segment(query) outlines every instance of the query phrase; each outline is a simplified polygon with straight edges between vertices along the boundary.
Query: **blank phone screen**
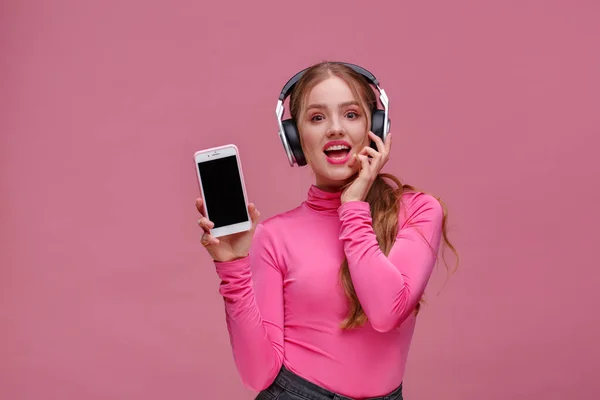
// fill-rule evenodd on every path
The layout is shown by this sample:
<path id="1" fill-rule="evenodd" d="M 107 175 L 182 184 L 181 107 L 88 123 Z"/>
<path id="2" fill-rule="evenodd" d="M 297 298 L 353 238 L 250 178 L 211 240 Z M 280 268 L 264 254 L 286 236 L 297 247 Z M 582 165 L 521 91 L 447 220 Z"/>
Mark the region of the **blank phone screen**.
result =
<path id="1" fill-rule="evenodd" d="M 199 171 L 206 204 L 210 220 L 214 223 L 216 228 L 248 221 L 247 212 L 247 206 L 245 202 L 241 180 L 236 157 L 235 155 L 198 163 Z"/>

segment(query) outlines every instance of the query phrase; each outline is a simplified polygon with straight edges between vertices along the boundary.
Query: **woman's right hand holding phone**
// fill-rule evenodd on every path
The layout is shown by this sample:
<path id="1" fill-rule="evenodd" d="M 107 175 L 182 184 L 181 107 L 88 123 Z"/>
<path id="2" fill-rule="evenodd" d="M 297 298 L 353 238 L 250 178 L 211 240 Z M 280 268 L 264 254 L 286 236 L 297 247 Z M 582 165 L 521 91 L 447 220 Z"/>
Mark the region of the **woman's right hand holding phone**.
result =
<path id="1" fill-rule="evenodd" d="M 202 245 L 206 248 L 213 260 L 220 262 L 226 262 L 241 258 L 248 256 L 254 232 L 256 228 L 260 214 L 252 202 L 248 206 L 249 214 L 252 222 L 252 226 L 250 230 L 216 238 L 210 235 L 210 230 L 215 225 L 210 221 L 206 217 L 202 198 L 196 198 L 196 207 L 201 216 L 198 220 L 198 224 L 204 231 L 201 240 Z"/>

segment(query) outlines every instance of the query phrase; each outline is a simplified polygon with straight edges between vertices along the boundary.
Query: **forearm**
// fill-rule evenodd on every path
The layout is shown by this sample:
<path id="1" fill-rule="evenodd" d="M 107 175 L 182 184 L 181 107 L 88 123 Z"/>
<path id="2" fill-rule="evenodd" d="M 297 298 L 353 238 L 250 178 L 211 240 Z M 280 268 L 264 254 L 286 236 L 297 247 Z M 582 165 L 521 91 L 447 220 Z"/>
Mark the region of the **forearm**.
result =
<path id="1" fill-rule="evenodd" d="M 368 202 L 354 202 L 340 207 L 340 217 L 342 225 L 340 234 L 355 290 L 362 307 L 375 330 L 384 331 L 392 329 L 408 317 L 421 298 L 431 274 L 436 258 L 435 252 L 439 244 L 439 232 L 440 210 L 433 206 L 422 210 L 411 222 L 400 229 L 393 247 L 387 256 L 381 251 L 374 232 Z"/>
<path id="2" fill-rule="evenodd" d="M 283 336 L 282 328 L 278 325 L 277 321 L 271 321 L 263 317 L 257 301 L 252 279 L 252 270 L 249 257 L 225 263 L 216 263 L 217 272 L 222 281 L 219 290 L 224 299 L 227 326 L 232 347 L 234 359 L 243 383 L 248 387 L 254 390 L 259 391 L 269 386 L 275 378 L 283 362 L 283 345 L 279 339 Z"/>

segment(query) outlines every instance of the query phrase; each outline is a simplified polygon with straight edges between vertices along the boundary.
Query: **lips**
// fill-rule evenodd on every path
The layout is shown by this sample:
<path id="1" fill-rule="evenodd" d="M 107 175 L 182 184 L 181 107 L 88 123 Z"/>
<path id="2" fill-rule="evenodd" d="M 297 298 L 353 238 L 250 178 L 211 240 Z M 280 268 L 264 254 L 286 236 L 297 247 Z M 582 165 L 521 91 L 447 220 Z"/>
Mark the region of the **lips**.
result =
<path id="1" fill-rule="evenodd" d="M 330 141 L 325 145 L 323 150 L 326 156 L 328 162 L 332 164 L 343 164 L 347 162 L 350 156 L 351 145 L 345 141 Z"/>

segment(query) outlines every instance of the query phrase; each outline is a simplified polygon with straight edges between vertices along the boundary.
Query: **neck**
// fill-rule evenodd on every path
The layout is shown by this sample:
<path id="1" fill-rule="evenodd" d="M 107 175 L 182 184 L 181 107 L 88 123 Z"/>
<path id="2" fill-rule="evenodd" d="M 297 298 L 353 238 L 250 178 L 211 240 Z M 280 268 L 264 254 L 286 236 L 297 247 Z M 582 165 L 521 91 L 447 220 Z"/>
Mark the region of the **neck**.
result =
<path id="1" fill-rule="evenodd" d="M 341 200 L 342 188 L 335 188 L 330 186 L 323 188 L 316 185 L 311 185 L 308 192 L 307 199 L 305 202 L 306 206 L 315 211 L 330 215 L 337 215 L 337 211 L 341 204 Z"/>
<path id="2" fill-rule="evenodd" d="M 332 193 L 334 193 L 343 190 L 343 185 L 330 185 L 318 184 L 313 185 L 320 190 L 325 192 Z"/>

